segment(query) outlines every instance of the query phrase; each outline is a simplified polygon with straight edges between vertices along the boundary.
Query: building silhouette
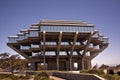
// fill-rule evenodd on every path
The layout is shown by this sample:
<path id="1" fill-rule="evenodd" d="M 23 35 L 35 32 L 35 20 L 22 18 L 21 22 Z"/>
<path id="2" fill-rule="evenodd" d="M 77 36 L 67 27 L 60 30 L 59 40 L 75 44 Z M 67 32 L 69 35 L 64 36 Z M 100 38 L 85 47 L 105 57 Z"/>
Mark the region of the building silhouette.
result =
<path id="1" fill-rule="evenodd" d="M 42 20 L 37 24 L 32 24 L 29 30 L 21 30 L 20 33 L 17 34 L 17 36 L 9 36 L 8 38 L 9 40 L 7 44 L 8 46 L 23 56 L 30 61 L 32 70 L 39 70 L 43 69 L 52 70 L 79 70 L 90 69 L 91 67 L 91 60 L 95 57 L 107 47 L 109 43 L 107 37 L 104 37 L 104 35 L 100 34 L 100 32 L 96 30 L 94 30 L 95 26 L 93 24 L 89 24 L 85 22 L 74 21 L 60 20 Z"/>

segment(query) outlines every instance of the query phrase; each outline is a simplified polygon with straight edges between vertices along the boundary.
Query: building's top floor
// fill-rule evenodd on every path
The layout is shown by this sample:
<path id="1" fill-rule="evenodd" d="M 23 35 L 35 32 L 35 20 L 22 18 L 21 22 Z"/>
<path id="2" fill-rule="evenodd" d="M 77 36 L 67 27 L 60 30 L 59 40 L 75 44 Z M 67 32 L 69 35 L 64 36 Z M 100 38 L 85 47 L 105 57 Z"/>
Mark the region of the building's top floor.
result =
<path id="1" fill-rule="evenodd" d="M 108 39 L 109 38 L 107 38 L 102 35 L 100 35 L 99 31 L 94 30 L 94 28 L 95 26 L 91 24 L 89 24 L 85 22 L 72 21 L 58 20 L 42 20 L 37 24 L 35 24 L 30 27 L 30 29 L 26 30 L 27 29 L 23 30 L 20 30 L 20 33 L 17 34 L 17 36 L 11 36 L 7 38 L 9 38 L 9 42 L 17 42 L 15 41 L 20 40 L 27 39 L 29 37 L 38 37 L 40 32 L 45 32 L 43 31 L 48 32 L 69 32 L 76 33 L 74 32 L 83 33 L 89 33 L 93 32 L 96 33 L 92 36 L 95 37 L 99 37 L 100 40 L 104 40 L 105 39 L 107 43 Z"/>
<path id="2" fill-rule="evenodd" d="M 32 26 L 69 26 L 69 27 L 74 26 L 78 26 L 78 27 L 83 26 L 86 27 L 84 26 L 89 27 L 94 27 L 94 25 L 92 24 L 87 23 L 87 22 L 80 21 L 76 21 L 64 20 L 39 20 L 41 21 L 37 24 L 33 24 Z"/>

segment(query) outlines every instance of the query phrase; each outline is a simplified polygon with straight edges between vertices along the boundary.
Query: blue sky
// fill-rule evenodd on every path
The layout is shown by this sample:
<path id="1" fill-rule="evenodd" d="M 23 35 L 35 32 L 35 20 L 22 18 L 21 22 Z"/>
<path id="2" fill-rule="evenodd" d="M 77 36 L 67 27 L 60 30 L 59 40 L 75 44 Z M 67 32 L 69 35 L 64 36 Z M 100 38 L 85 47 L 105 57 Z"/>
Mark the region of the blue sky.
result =
<path id="1" fill-rule="evenodd" d="M 108 37 L 109 37 L 109 40 L 110 44 L 107 49 L 106 49 L 95 58 L 92 61 L 93 65 L 98 64 L 98 65 L 103 64 L 120 64 L 120 35 L 119 37 L 120 31 L 120 0 L 0 0 L 0 53 L 7 52 L 8 52 L 12 54 L 17 54 L 13 50 L 6 46 L 7 41 L 8 43 L 8 39 L 7 37 L 11 35 L 15 35 L 22 29 L 29 29 L 30 25 L 34 23 L 38 23 L 39 21 L 43 19 L 52 20 L 71 20 L 84 21 L 96 25 L 95 29 L 100 31 L 103 34 Z"/>

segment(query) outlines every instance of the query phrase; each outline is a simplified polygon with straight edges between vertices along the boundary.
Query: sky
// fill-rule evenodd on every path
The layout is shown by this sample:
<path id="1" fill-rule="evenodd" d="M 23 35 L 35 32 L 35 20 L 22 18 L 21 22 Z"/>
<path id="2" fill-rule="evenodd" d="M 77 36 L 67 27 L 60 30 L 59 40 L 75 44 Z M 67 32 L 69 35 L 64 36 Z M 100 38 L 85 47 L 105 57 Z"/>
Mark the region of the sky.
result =
<path id="1" fill-rule="evenodd" d="M 8 41 L 8 36 L 14 36 L 22 29 L 29 29 L 30 26 L 35 23 L 39 23 L 40 20 L 67 20 L 84 21 L 95 25 L 96 26 L 95 29 L 101 31 L 99 32 L 105 36 L 109 37 L 109 44 L 108 48 L 107 48 L 91 61 L 94 66 L 95 64 L 102 65 L 100 64 L 113 65 L 120 64 L 120 0 L 0 0 L 0 53 L 9 52 L 7 53 L 15 54 L 19 54 L 17 53 L 6 45 L 6 44 Z"/>

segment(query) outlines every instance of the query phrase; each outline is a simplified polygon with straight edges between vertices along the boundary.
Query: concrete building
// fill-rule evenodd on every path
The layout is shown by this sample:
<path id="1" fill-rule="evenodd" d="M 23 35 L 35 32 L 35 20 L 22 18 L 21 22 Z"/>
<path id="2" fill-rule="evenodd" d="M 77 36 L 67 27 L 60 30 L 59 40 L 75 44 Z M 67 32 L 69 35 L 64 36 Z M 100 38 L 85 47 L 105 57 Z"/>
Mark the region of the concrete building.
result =
<path id="1" fill-rule="evenodd" d="M 30 29 L 26 30 L 21 30 L 20 33 L 17 34 L 17 36 L 9 36 L 8 38 L 9 40 L 7 44 L 8 46 L 23 56 L 31 62 L 31 69 L 34 70 L 39 70 L 43 69 L 52 70 L 79 70 L 90 69 L 91 67 L 91 60 L 95 57 L 107 47 L 109 43 L 108 40 L 108 38 L 103 36 L 99 31 L 93 29 L 96 27 L 92 24 L 89 24 L 85 22 L 74 21 L 60 20 L 42 20 L 37 24 L 35 24 L 31 25 Z"/>

